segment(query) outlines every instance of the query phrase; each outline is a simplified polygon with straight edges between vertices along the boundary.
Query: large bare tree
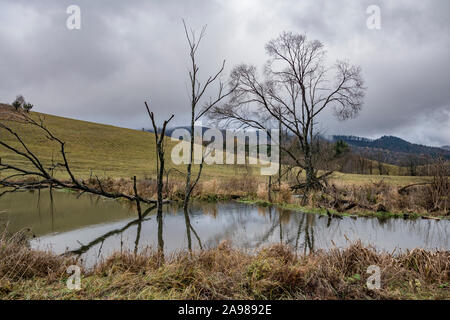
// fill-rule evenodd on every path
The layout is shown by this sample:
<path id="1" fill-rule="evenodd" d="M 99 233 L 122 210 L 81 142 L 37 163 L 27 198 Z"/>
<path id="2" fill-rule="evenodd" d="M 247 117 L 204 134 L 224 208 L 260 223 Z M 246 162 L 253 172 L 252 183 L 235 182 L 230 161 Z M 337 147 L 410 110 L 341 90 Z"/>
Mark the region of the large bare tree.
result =
<path id="1" fill-rule="evenodd" d="M 361 73 L 361 68 L 350 64 L 346 61 L 337 61 L 334 67 L 327 67 L 325 61 L 325 52 L 323 44 L 317 40 L 308 40 L 306 35 L 289 32 L 283 32 L 279 37 L 268 42 L 265 48 L 269 57 L 262 76 L 259 75 L 255 66 L 243 64 L 235 67 L 232 72 L 230 84 L 234 89 L 227 104 L 214 107 L 210 115 L 219 121 L 232 122 L 245 126 L 264 130 L 269 133 L 269 126 L 275 127 L 278 121 L 294 139 L 301 152 L 301 156 L 292 152 L 292 148 L 280 143 L 280 148 L 301 168 L 306 172 L 306 181 L 297 187 L 304 187 L 308 190 L 322 187 L 322 180 L 332 172 L 327 172 L 319 176 L 315 161 L 315 157 L 318 153 L 315 147 L 318 136 L 317 126 L 319 114 L 325 110 L 332 108 L 336 116 L 342 120 L 356 116 L 362 107 L 365 90 Z"/>

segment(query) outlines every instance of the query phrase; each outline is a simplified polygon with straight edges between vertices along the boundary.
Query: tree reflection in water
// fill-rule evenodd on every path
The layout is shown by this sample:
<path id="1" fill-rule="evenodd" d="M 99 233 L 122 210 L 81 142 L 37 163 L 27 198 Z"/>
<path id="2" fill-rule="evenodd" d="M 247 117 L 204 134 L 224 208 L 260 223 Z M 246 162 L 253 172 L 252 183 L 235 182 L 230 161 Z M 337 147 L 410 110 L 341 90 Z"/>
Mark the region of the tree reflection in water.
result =
<path id="1" fill-rule="evenodd" d="M 87 244 L 82 246 L 77 249 L 70 251 L 66 252 L 65 255 L 74 254 L 79 256 L 86 252 L 91 248 L 96 245 L 104 242 L 108 238 L 114 235 L 121 234 L 132 226 L 134 225 L 138 225 L 138 231 L 137 237 L 135 241 L 135 252 L 137 244 L 138 246 L 140 235 L 140 227 L 143 221 L 146 221 L 152 219 L 146 217 L 152 210 L 156 208 L 156 206 L 152 206 L 145 211 L 142 216 L 142 220 L 137 219 L 133 220 L 125 225 L 124 227 L 117 229 L 112 230 L 96 238 Z M 162 225 L 161 228 L 161 235 L 158 234 L 158 240 L 161 236 L 162 239 Z M 162 245 L 159 242 L 158 246 Z M 158 231 L 160 229 L 158 226 Z"/>
<path id="2" fill-rule="evenodd" d="M 448 247 L 448 222 L 389 220 L 381 222 L 377 219 L 361 218 L 356 219 L 346 218 L 340 220 L 330 217 L 285 210 L 272 206 L 267 207 L 230 202 L 216 203 L 196 203 L 187 212 L 175 204 L 164 207 L 164 213 L 158 217 L 153 206 L 144 211 L 144 220 L 127 220 L 121 223 L 113 219 L 123 219 L 126 215 L 112 215 L 112 209 L 120 213 L 123 208 L 117 208 L 110 202 L 99 202 L 99 197 L 83 197 L 88 209 L 91 203 L 94 208 L 86 212 L 84 206 L 74 206 L 69 194 L 53 192 L 48 196 L 38 190 L 38 209 L 33 213 L 35 226 L 40 227 L 38 215 L 42 209 L 43 226 L 39 232 L 56 232 L 56 234 L 34 240 L 34 245 L 44 246 L 56 244 L 58 253 L 62 253 L 70 247 L 68 254 L 75 254 L 94 261 L 102 254 L 109 254 L 120 248 L 128 248 L 131 253 L 137 254 L 148 245 L 154 245 L 162 257 L 175 250 L 187 250 L 191 252 L 196 249 L 214 248 L 222 241 L 233 241 L 233 245 L 244 250 L 254 250 L 273 243 L 287 244 L 300 254 L 307 254 L 318 249 L 340 246 L 345 247 L 349 240 L 360 239 L 377 244 L 385 245 L 387 239 L 401 248 L 418 247 Z M 18 217 L 15 227 L 20 226 L 19 222 L 30 220 L 27 208 L 24 204 L 12 217 Z M 111 227 L 102 224 L 101 219 L 91 220 L 97 206 L 106 219 L 111 219 Z M 75 228 L 66 232 L 65 225 L 77 223 L 81 221 Z M 157 222 L 150 221 L 150 211 Z M 15 201 L 14 203 L 27 203 L 27 201 Z"/>
<path id="3" fill-rule="evenodd" d="M 188 245 L 188 249 L 191 253 L 192 251 L 192 246 L 191 231 L 197 239 L 201 250 L 203 249 L 202 244 L 200 238 L 190 222 L 189 209 L 185 208 L 184 211 L 185 220 L 187 237 Z"/>

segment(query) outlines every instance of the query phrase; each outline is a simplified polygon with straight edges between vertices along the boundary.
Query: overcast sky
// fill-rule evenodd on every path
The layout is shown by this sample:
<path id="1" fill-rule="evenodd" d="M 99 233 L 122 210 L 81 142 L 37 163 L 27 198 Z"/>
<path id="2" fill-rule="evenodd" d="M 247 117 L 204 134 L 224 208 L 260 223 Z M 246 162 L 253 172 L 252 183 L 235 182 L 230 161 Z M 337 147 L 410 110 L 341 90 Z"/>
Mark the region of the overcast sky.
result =
<path id="1" fill-rule="evenodd" d="M 368 90 L 362 112 L 356 119 L 343 122 L 335 120 L 329 112 L 321 117 L 321 129 L 328 134 L 351 134 L 369 137 L 396 135 L 413 142 L 437 146 L 450 144 L 450 0 L 362 0 L 317 0 L 267 1 L 261 0 L 171 1 L 131 0 L 127 1 L 73 0 L 34 1 L 0 0 L 0 102 L 11 102 L 17 94 L 22 94 L 35 105 L 36 111 L 131 128 L 150 127 L 143 101 L 148 100 L 160 120 L 174 112 L 177 125 L 188 123 L 188 58 L 182 18 L 192 27 L 198 29 L 207 24 L 207 33 L 199 50 L 200 73 L 204 76 L 215 71 L 224 58 L 227 62 L 226 77 L 234 64 L 251 63 L 261 67 L 267 58 L 264 49 L 264 44 L 284 30 L 307 34 L 308 38 L 321 40 L 325 45 L 330 63 L 338 59 L 346 59 L 361 66 Z M 71 3 L 81 7 L 81 30 L 70 30 L 66 28 L 67 8 Z M 366 25 L 367 16 L 366 10 L 369 5 L 378 5 L 381 10 L 381 30 L 369 30 Z"/>

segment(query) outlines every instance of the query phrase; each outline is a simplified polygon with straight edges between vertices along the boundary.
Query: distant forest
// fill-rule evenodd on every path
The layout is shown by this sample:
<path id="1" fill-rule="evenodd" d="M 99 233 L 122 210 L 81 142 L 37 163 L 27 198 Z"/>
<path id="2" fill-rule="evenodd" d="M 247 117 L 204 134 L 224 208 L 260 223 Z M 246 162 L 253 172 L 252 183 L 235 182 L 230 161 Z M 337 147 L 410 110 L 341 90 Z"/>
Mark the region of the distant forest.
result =
<path id="1" fill-rule="evenodd" d="M 395 136 L 384 136 L 378 139 L 373 140 L 361 137 L 341 135 L 335 135 L 332 140 L 335 142 L 342 140 L 351 147 L 352 151 L 358 153 L 371 160 L 380 161 L 391 164 L 396 165 L 408 166 L 411 161 L 417 162 L 419 164 L 425 164 L 437 158 L 450 159 L 450 150 L 442 148 L 432 147 L 411 143 Z"/>

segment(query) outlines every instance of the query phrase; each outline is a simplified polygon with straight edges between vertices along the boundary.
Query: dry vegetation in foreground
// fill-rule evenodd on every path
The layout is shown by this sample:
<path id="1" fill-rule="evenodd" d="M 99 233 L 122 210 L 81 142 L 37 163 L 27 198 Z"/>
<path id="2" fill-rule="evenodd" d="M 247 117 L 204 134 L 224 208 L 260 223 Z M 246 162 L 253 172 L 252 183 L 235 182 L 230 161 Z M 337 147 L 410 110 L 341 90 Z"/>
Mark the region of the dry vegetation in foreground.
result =
<path id="1" fill-rule="evenodd" d="M 74 263 L 73 258 L 65 258 L 29 249 L 24 241 L 24 233 L 20 233 L 9 239 L 4 234 L 0 239 L 0 299 L 7 299 L 449 299 L 450 251 L 433 252 L 417 249 L 396 255 L 381 253 L 356 243 L 344 250 L 335 249 L 325 252 L 321 251 L 304 256 L 297 256 L 285 245 L 273 245 L 262 249 L 254 255 L 232 248 L 226 241 L 214 249 L 190 253 L 186 251 L 167 256 L 163 261 L 156 251 L 148 250 L 140 254 L 126 253 L 117 253 L 82 276 L 80 291 L 66 289 L 66 282 L 69 275 L 65 272 L 67 266 Z M 369 265 L 378 265 L 381 270 L 381 289 L 372 291 L 366 287 L 367 276 L 366 271 Z"/>

